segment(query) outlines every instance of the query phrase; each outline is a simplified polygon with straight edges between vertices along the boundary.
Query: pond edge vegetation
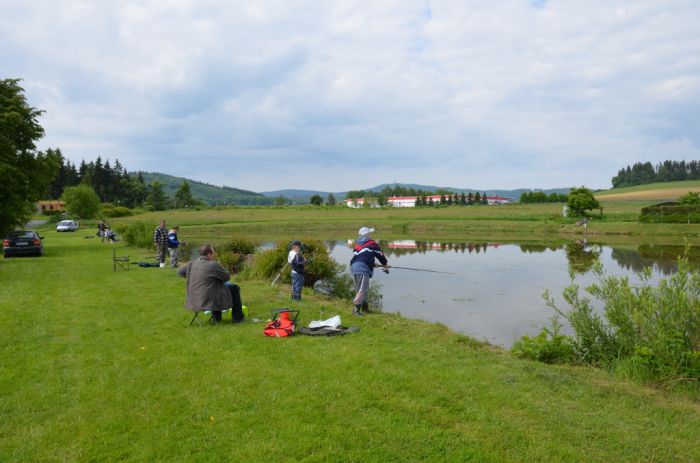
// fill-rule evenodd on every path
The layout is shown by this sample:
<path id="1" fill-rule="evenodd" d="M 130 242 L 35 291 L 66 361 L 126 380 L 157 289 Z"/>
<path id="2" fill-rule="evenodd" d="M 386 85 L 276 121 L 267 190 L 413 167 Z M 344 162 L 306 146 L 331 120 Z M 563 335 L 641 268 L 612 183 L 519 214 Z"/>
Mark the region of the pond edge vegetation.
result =
<path id="1" fill-rule="evenodd" d="M 625 377 L 666 387 L 681 384 L 696 386 L 700 383 L 700 273 L 689 266 L 687 245 L 685 255 L 678 257 L 678 272 L 667 279 L 661 279 L 657 286 L 650 285 L 651 269 L 647 268 L 638 274 L 643 282 L 638 286 L 632 285 L 627 277 L 608 276 L 599 262 L 592 267 L 598 281 L 585 288 L 583 294 L 571 274 L 571 284 L 563 290 L 562 296 L 570 308 L 566 310 L 557 306 L 548 290 L 543 295 L 546 304 L 554 310 L 550 327 L 544 326 L 538 336 L 522 336 L 510 350 L 515 356 L 551 363 L 585 364 L 604 368 Z M 574 332 L 572 336 L 562 334 L 559 316 L 568 321 Z"/>

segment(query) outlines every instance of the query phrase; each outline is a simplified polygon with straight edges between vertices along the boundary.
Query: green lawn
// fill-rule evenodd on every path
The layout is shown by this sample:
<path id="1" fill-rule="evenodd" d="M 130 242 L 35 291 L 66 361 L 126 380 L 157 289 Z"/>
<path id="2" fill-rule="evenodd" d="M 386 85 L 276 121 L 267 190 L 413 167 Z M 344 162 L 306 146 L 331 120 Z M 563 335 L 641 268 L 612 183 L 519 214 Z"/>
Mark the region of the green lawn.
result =
<path id="1" fill-rule="evenodd" d="M 359 325 L 360 333 L 337 338 L 265 339 L 262 323 L 189 327 L 189 314 L 183 309 L 184 283 L 171 269 L 133 267 L 130 271 L 112 272 L 112 247 L 138 261 L 151 253 L 84 238 L 89 232 L 59 234 L 46 229 L 46 257 L 0 259 L 0 347 L 0 461 L 346 461 L 369 462 L 412 461 L 615 461 L 699 461 L 700 408 L 697 390 L 669 392 L 625 382 L 595 369 L 551 366 L 515 359 L 509 353 L 490 348 L 439 326 L 388 315 L 373 315 L 360 320 L 351 318 L 348 305 L 304 293 L 304 301 L 292 307 L 301 309 L 303 322 L 339 313 L 347 325 Z M 266 319 L 271 308 L 291 306 L 287 288 L 270 287 L 267 281 L 239 281 L 251 317 Z"/>

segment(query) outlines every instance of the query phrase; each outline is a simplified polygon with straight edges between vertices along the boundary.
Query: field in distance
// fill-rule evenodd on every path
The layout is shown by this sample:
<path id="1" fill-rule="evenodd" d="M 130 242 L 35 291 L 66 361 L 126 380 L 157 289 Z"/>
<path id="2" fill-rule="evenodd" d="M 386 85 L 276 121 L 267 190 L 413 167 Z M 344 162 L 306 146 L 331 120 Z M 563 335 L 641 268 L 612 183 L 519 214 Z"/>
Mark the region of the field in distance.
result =
<path id="1" fill-rule="evenodd" d="M 688 193 L 689 191 L 700 192 L 700 180 L 694 180 L 690 181 L 679 181 L 673 182 L 655 183 L 630 187 L 613 189 L 595 193 L 595 197 L 600 201 L 660 201 L 676 201 L 681 196 Z"/>

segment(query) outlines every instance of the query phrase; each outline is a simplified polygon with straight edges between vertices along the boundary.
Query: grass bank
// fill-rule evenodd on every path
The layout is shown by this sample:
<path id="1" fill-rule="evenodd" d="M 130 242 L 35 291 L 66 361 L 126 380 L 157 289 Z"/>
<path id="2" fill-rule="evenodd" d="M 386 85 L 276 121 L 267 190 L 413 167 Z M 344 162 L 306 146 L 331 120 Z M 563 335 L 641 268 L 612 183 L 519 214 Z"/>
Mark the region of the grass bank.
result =
<path id="1" fill-rule="evenodd" d="M 181 236 L 196 240 L 218 239 L 238 234 L 252 235 L 269 239 L 289 239 L 290 235 L 335 239 L 342 237 L 353 238 L 361 225 L 371 225 L 377 229 L 378 235 L 386 239 L 410 238 L 431 240 L 532 241 L 570 240 L 582 237 L 584 233 L 583 227 L 575 227 L 574 220 L 561 217 L 561 204 L 512 204 L 514 205 L 434 208 L 410 208 L 354 209 L 343 207 L 332 208 L 307 206 L 299 207 L 235 207 L 195 211 L 180 210 L 152 213 L 112 220 L 113 224 L 127 224 L 137 221 L 157 222 L 162 218 L 181 226 Z M 685 238 L 692 244 L 700 244 L 700 225 L 674 224 L 637 224 L 640 208 L 649 202 L 606 202 L 603 217 L 595 216 L 587 231 L 589 237 L 606 242 L 632 241 L 665 244 L 683 243 Z"/>
<path id="2" fill-rule="evenodd" d="M 0 461 L 9 461 L 527 461 L 697 461 L 700 457 L 700 407 L 693 392 L 665 392 L 618 380 L 599 370 L 545 365 L 517 359 L 439 326 L 388 315 L 373 315 L 357 321 L 349 316 L 349 307 L 307 293 L 299 305 L 303 322 L 339 313 L 346 324 L 360 325 L 360 333 L 338 338 L 269 339 L 262 336 L 262 322 L 189 328 L 189 315 L 182 307 L 185 285 L 170 269 L 144 268 L 112 272 L 112 247 L 136 260 L 149 256 L 148 252 L 83 238 L 84 232 L 60 234 L 46 230 L 46 257 L 0 260 L 0 348 Z M 266 319 L 271 308 L 290 306 L 287 288 L 271 288 L 268 281 L 238 281 L 252 317 Z"/>

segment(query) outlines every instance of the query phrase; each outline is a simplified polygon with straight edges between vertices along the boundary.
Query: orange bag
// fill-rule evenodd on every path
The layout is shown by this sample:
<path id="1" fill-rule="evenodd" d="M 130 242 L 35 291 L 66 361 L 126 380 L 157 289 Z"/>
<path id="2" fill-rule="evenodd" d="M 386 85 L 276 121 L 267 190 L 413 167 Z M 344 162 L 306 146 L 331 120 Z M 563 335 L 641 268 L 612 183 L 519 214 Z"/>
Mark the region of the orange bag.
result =
<path id="1" fill-rule="evenodd" d="M 296 320 L 299 314 L 299 310 L 288 309 L 287 308 L 274 310 L 272 311 L 273 317 L 271 321 L 267 323 L 263 331 L 264 335 L 270 337 L 288 337 L 294 335 L 296 328 Z"/>

